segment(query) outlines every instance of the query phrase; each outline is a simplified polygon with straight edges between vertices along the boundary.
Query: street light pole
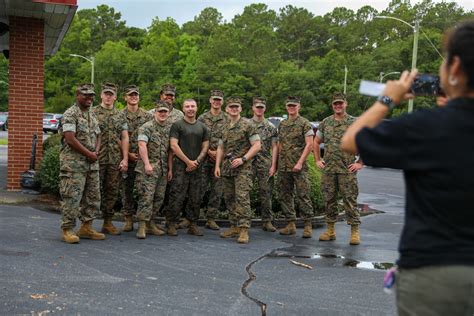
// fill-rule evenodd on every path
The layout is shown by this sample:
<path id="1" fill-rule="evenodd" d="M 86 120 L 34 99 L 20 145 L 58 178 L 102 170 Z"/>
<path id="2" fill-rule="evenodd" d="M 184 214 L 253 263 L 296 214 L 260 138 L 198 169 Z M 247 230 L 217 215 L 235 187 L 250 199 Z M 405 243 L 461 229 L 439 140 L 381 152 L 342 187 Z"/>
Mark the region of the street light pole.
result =
<path id="1" fill-rule="evenodd" d="M 91 63 L 91 83 L 94 84 L 94 78 L 95 58 L 93 57 L 88 58 L 84 56 L 76 54 L 69 54 L 69 56 L 82 58 L 86 60 Z"/>
<path id="2" fill-rule="evenodd" d="M 417 19 L 414 26 L 405 21 L 398 18 L 393 17 L 389 16 L 376 16 L 373 18 L 390 19 L 396 20 L 405 24 L 412 28 L 414 32 L 414 38 L 412 56 L 412 72 L 415 68 L 416 70 L 417 58 L 418 43 L 419 31 L 419 22 Z M 413 110 L 414 99 L 410 99 L 408 105 L 408 111 L 410 114 Z"/>
<path id="3" fill-rule="evenodd" d="M 344 95 L 346 95 L 347 87 L 347 80 L 348 70 L 346 65 L 345 64 L 345 69 L 344 84 L 344 92 L 343 90 Z"/>

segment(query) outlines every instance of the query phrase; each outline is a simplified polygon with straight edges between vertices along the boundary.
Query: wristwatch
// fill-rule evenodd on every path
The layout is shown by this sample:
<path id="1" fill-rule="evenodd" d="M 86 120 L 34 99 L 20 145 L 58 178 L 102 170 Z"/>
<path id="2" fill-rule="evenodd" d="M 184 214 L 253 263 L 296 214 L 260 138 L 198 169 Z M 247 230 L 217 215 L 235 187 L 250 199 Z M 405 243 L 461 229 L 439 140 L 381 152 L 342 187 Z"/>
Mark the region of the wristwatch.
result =
<path id="1" fill-rule="evenodd" d="M 396 105 L 390 97 L 386 96 L 379 96 L 377 99 L 377 101 L 385 105 L 390 109 L 388 110 L 392 110 Z"/>
<path id="2" fill-rule="evenodd" d="M 248 159 L 244 156 L 241 158 L 243 163 L 245 163 L 247 160 Z"/>

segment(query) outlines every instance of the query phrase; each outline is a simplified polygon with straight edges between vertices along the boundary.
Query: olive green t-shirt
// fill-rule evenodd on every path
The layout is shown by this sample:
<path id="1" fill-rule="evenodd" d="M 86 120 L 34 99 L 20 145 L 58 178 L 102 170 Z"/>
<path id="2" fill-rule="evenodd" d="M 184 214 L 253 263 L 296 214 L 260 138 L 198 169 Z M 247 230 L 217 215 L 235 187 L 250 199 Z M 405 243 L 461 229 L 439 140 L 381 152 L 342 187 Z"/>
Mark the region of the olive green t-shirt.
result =
<path id="1" fill-rule="evenodd" d="M 183 118 L 174 123 L 171 127 L 170 134 L 170 138 L 178 139 L 178 144 L 181 149 L 186 156 L 191 160 L 196 160 L 200 154 L 201 150 L 202 143 L 209 140 L 208 131 L 206 126 L 202 122 L 198 121 L 192 124 L 187 122 Z"/>

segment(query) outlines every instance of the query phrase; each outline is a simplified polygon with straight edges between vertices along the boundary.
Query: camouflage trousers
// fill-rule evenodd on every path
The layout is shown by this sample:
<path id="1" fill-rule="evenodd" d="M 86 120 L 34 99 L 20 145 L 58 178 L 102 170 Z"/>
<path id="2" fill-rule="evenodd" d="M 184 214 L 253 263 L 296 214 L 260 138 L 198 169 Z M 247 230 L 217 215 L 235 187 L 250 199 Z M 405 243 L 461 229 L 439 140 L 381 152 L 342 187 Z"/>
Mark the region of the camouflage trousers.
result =
<path id="1" fill-rule="evenodd" d="M 216 178 L 214 175 L 214 169 L 215 165 L 210 163 L 211 162 L 206 162 L 201 168 L 201 177 L 202 181 L 201 188 L 202 186 L 201 192 L 202 190 L 201 202 L 204 195 L 209 188 L 210 192 L 208 201 L 206 209 L 206 216 L 207 220 L 215 220 L 220 209 L 221 205 L 221 200 L 223 196 L 223 189 L 222 178 Z"/>
<path id="2" fill-rule="evenodd" d="M 268 175 L 270 167 L 268 164 L 257 165 L 254 161 L 253 168 L 253 173 L 252 175 L 254 180 L 258 186 L 258 197 L 261 214 L 262 221 L 270 221 L 273 219 L 272 204 L 272 194 L 274 179 Z"/>
<path id="3" fill-rule="evenodd" d="M 200 206 L 202 198 L 201 187 L 200 168 L 191 172 L 186 172 L 186 165 L 180 162 L 175 162 L 173 168 L 173 178 L 170 185 L 169 199 L 166 214 L 166 218 L 167 222 L 178 222 L 185 207 L 186 211 L 186 217 L 190 222 L 197 223 L 200 213 Z M 185 204 L 187 198 L 187 203 Z"/>
<path id="4" fill-rule="evenodd" d="M 137 202 L 134 194 L 135 188 L 135 183 L 136 173 L 135 171 L 136 163 L 129 162 L 128 167 L 128 171 L 124 175 L 122 182 L 122 211 L 124 215 L 135 215 L 137 208 Z"/>
<path id="5" fill-rule="evenodd" d="M 101 200 L 100 191 L 99 171 L 97 170 L 84 172 L 61 172 L 59 189 L 61 197 L 60 207 L 61 211 L 61 228 L 74 228 L 76 223 L 76 218 L 79 218 L 81 222 L 85 222 L 95 219 L 99 214 Z"/>
<path id="6" fill-rule="evenodd" d="M 323 173 L 321 183 L 323 193 L 325 202 L 326 222 L 331 223 L 336 222 L 338 213 L 338 197 L 342 198 L 343 203 L 342 207 L 346 215 L 347 224 L 352 225 L 358 225 L 361 223 L 360 218 L 360 213 L 357 207 L 358 186 L 356 173 L 346 174 L 333 174 Z"/>
<path id="7" fill-rule="evenodd" d="M 299 172 L 279 172 L 280 201 L 283 214 L 287 220 L 296 221 L 295 199 L 299 209 L 301 218 L 305 220 L 313 219 L 313 208 L 310 196 L 310 187 L 308 171 L 306 169 Z"/>
<path id="8" fill-rule="evenodd" d="M 247 171 L 243 170 L 234 176 L 228 176 L 222 177 L 223 189 L 223 194 L 225 202 L 229 211 L 229 220 L 231 225 L 243 228 L 250 228 L 251 224 L 251 217 L 250 194 L 252 186 L 251 171 Z"/>
<path id="9" fill-rule="evenodd" d="M 148 175 L 140 173 L 136 174 L 135 186 L 138 197 L 138 205 L 137 216 L 138 220 L 143 221 L 150 221 L 158 212 L 163 203 L 167 184 L 166 172 L 164 175 L 157 177 L 153 175 Z"/>
<path id="10" fill-rule="evenodd" d="M 106 164 L 101 164 L 99 172 L 100 176 L 101 201 L 101 211 L 103 218 L 109 218 L 113 217 L 114 213 L 114 207 L 116 203 L 119 196 L 120 189 L 122 177 L 121 173 L 118 169 L 116 165 Z"/>

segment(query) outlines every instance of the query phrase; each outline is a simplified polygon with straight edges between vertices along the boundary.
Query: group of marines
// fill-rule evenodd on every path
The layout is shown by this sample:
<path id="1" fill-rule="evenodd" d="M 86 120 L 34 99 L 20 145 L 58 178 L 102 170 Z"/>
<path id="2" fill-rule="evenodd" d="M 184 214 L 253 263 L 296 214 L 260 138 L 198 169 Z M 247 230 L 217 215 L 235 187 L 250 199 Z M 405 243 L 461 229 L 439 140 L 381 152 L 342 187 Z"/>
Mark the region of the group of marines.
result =
<path id="1" fill-rule="evenodd" d="M 176 236 L 179 228 L 187 228 L 188 235 L 203 236 L 197 224 L 204 195 L 208 190 L 209 196 L 205 209 L 206 227 L 213 230 L 220 230 L 216 221 L 223 197 L 231 226 L 219 235 L 223 238 L 237 237 L 239 243 L 248 243 L 251 220 L 250 193 L 255 180 L 258 187 L 258 196 L 264 231 L 273 232 L 278 231 L 273 224 L 272 199 L 274 176 L 278 172 L 280 201 L 283 214 L 289 223 L 278 232 L 283 235 L 296 235 L 296 220 L 295 201 L 304 222 L 303 238 L 312 238 L 313 205 L 311 201 L 307 157 L 314 151 L 317 166 L 324 171 L 322 187 L 326 203 L 328 228 L 319 238 L 323 241 L 336 239 L 334 226 L 338 213 L 338 191 L 342 197 L 348 224 L 352 226 L 350 244 L 359 244 L 359 215 L 356 204 L 357 192 L 357 180 L 355 172 L 363 167 L 356 157 L 340 153 L 338 137 L 352 121 L 352 117 L 345 113 L 346 100 L 344 95 L 336 94 L 333 98 L 334 115 L 323 121 L 316 135 L 310 122 L 299 114 L 301 102 L 299 97 L 289 96 L 284 103 L 289 117 L 281 122 L 278 129 L 265 118 L 266 98 L 253 97 L 251 119 L 241 117 L 242 101 L 239 97 L 227 97 L 223 112 L 224 92 L 214 89 L 210 95 L 210 109 L 197 118 L 198 106 L 194 99 L 186 99 L 182 104 L 182 112 L 174 107 L 176 88 L 170 84 L 163 85 L 154 109 L 148 112 L 139 106 L 140 94 L 138 86 L 126 86 L 123 96 L 127 106 L 121 111 L 114 106 L 119 91 L 115 84 L 106 83 L 102 85 L 100 105 L 92 107 L 95 95 L 94 86 L 90 84 L 78 85 L 76 93 L 76 103 L 64 113 L 61 133 L 63 138 L 60 156 L 60 179 L 62 240 L 68 243 L 78 243 L 81 238 L 97 240 L 105 239 L 105 234 L 116 235 L 134 230 L 133 215 L 138 221 L 137 238 L 145 239 L 147 234 Z M 114 207 L 120 194 L 122 198 L 122 212 L 124 216 L 124 226 L 120 231 L 113 223 Z M 100 216 L 104 219 L 101 233 L 92 228 L 92 220 Z M 154 222 L 161 209 L 166 221 L 166 228 L 161 227 Z M 323 161 L 319 152 L 319 144 L 324 142 L 326 152 Z M 83 223 L 74 233 L 76 217 Z"/>

